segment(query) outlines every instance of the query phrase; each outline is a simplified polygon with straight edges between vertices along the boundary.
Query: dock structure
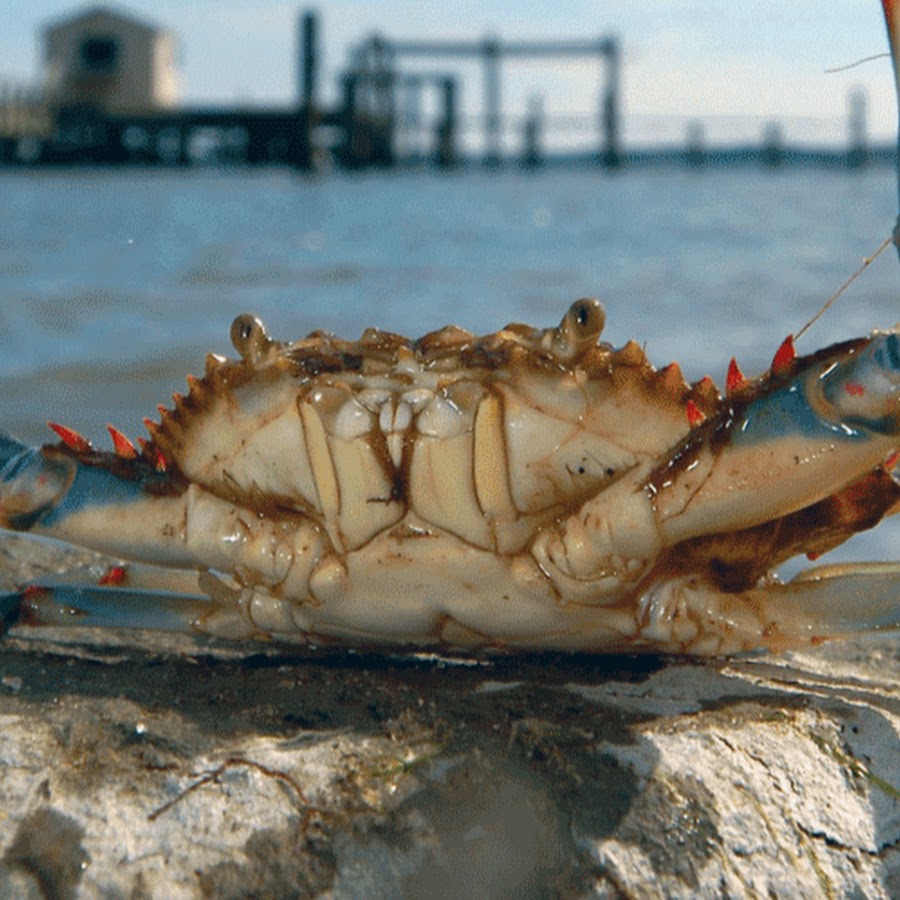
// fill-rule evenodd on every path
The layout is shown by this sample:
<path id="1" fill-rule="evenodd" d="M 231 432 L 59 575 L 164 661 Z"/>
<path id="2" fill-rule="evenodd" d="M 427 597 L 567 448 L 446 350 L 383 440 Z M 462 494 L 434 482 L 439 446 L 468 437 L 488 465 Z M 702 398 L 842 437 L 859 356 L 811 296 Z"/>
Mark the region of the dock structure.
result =
<path id="1" fill-rule="evenodd" d="M 346 66 L 338 75 L 339 97 L 330 107 L 321 100 L 319 16 L 312 10 L 300 12 L 297 35 L 297 82 L 294 102 L 280 107 L 190 107 L 178 103 L 175 39 L 166 29 L 115 9 L 94 7 L 49 23 L 43 35 L 47 68 L 40 86 L 0 84 L 0 166 L 105 165 L 183 166 L 206 163 L 252 166 L 279 165 L 310 172 L 324 164 L 354 170 L 428 164 L 441 169 L 463 164 L 462 136 L 474 131 L 482 135 L 481 165 L 497 169 L 511 156 L 532 169 L 548 161 L 542 145 L 547 131 L 576 126 L 589 138 L 587 149 L 568 159 L 606 169 L 674 164 L 695 168 L 729 165 L 759 165 L 773 168 L 793 164 L 853 168 L 896 159 L 896 148 L 870 148 L 866 139 L 865 95 L 853 92 L 848 106 L 848 148 L 844 150 L 798 150 L 785 146 L 778 123 L 767 124 L 758 146 L 707 149 L 702 121 L 689 124 L 685 146 L 636 150 L 623 147 L 620 98 L 622 54 L 618 40 L 609 34 L 590 39 L 520 41 L 489 36 L 476 40 L 396 40 L 373 34 L 351 48 Z M 566 60 L 575 58 L 598 64 L 603 85 L 597 109 L 582 116 L 546 116 L 542 97 L 532 97 L 525 115 L 507 116 L 503 104 L 503 64 L 523 60 Z M 481 64 L 482 108 L 475 116 L 461 114 L 462 65 Z M 503 140 L 512 122 L 520 132 L 521 152 L 510 154 Z M 431 122 L 422 114 L 422 97 L 430 93 Z"/>
<path id="2" fill-rule="evenodd" d="M 313 170 L 325 157 L 344 168 L 392 167 L 423 159 L 446 169 L 460 162 L 460 75 L 452 67 L 458 60 L 481 60 L 483 68 L 483 111 L 484 163 L 498 167 L 504 158 L 501 65 L 508 59 L 589 57 L 602 61 L 606 86 L 596 124 L 603 138 L 597 144 L 596 161 L 612 168 L 621 160 L 618 89 L 620 54 L 615 38 L 525 42 L 489 37 L 472 41 L 401 41 L 373 35 L 352 48 L 346 68 L 339 76 L 340 98 L 330 109 L 320 101 L 320 29 L 318 15 L 309 9 L 299 16 L 296 102 L 282 108 L 192 107 L 178 105 L 172 34 L 165 29 L 118 10 L 94 7 L 49 23 L 42 33 L 48 69 L 40 89 L 8 87 L 0 91 L 0 164 L 98 164 L 187 165 L 199 160 L 243 163 L 249 165 L 282 164 L 302 170 Z M 540 164 L 539 137 L 547 126 L 542 116 L 534 112 L 524 121 L 522 158 Z M 433 90 L 436 121 L 424 124 L 420 110 L 421 94 Z M 431 132 L 428 152 L 401 145 L 416 132 Z M 423 60 L 443 60 L 445 67 L 426 72 L 420 68 Z"/>
<path id="3" fill-rule="evenodd" d="M 401 71 L 401 61 L 411 59 L 448 59 L 479 60 L 483 68 L 483 100 L 484 164 L 497 167 L 503 159 L 502 136 L 502 89 L 501 66 L 504 60 L 535 59 L 597 58 L 604 67 L 605 85 L 597 120 L 601 136 L 596 160 L 608 168 L 618 166 L 621 157 L 619 111 L 619 94 L 621 55 L 618 42 L 614 37 L 604 37 L 594 40 L 506 41 L 493 37 L 472 41 L 415 40 L 391 41 L 381 36 L 373 36 L 361 44 L 353 54 L 353 65 L 348 77 L 367 87 L 370 106 L 365 107 L 365 117 L 376 123 L 383 134 L 381 142 L 384 157 L 377 160 L 383 164 L 391 163 L 390 142 L 395 128 L 394 115 L 395 86 Z M 455 119 L 451 114 L 453 89 L 445 98 L 445 110 L 442 122 L 453 137 Z M 533 115 L 529 120 L 532 136 L 539 124 Z"/>

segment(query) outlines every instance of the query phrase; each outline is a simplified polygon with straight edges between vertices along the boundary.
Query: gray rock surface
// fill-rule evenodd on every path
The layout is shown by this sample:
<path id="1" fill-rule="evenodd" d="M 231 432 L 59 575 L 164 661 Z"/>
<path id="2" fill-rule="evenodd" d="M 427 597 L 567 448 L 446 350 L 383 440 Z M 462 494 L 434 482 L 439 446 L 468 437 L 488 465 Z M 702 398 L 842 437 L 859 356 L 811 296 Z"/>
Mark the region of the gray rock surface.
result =
<path id="1" fill-rule="evenodd" d="M 543 897 L 900 896 L 900 647 L 888 638 L 832 645 L 810 652 L 707 663 L 657 658 L 544 656 L 484 663 L 224 645 L 158 635 L 15 627 L 0 646 L 0 897 Z M 0 586 L 39 580 L 62 568 L 92 570 L 97 558 L 0 535 Z"/>

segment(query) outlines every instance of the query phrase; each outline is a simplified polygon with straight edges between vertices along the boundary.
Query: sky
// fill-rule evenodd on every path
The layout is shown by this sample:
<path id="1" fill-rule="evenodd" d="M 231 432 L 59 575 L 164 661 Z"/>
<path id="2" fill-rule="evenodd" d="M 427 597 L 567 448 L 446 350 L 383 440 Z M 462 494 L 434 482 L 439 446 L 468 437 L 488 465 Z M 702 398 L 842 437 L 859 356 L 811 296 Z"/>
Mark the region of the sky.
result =
<path id="1" fill-rule="evenodd" d="M 708 143 L 758 137 L 768 120 L 781 120 L 785 137 L 795 142 L 843 144 L 849 91 L 858 85 L 867 91 L 869 135 L 889 141 L 896 133 L 896 104 L 890 60 L 883 57 L 834 74 L 826 71 L 884 53 L 888 50 L 879 0 L 654 0 L 645 3 L 634 0 L 559 0 L 552 4 L 535 0 L 444 0 L 440 3 L 389 0 L 379 3 L 338 0 L 319 4 L 323 56 L 322 85 L 326 99 L 335 95 L 336 76 L 345 66 L 349 48 L 374 31 L 391 38 L 585 38 L 616 34 L 624 47 L 622 105 L 625 144 L 682 140 L 688 120 L 702 120 Z M 296 97 L 296 33 L 301 4 L 271 0 L 127 0 L 114 6 L 172 30 L 180 41 L 181 100 L 192 105 L 219 103 L 285 104 Z M 568 62 L 505 65 L 502 86 L 506 111 L 521 115 L 532 96 L 539 94 L 548 115 L 595 114 L 602 81 L 598 63 Z M 0 81 L 37 82 L 41 73 L 40 28 L 47 22 L 92 5 L 62 0 L 0 0 Z M 461 108 L 473 116 L 481 109 L 482 86 L 479 68 L 441 60 L 426 67 L 459 70 L 465 77 Z"/>

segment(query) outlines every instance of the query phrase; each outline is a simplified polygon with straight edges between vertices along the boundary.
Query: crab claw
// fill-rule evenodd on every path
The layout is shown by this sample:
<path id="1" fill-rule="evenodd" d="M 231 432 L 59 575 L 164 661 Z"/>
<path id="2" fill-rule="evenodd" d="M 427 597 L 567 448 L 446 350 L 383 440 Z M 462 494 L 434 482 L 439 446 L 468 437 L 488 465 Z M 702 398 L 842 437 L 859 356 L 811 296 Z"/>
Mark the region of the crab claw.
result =
<path id="1" fill-rule="evenodd" d="M 896 332 L 876 332 L 867 345 L 844 361 L 828 368 L 820 377 L 822 398 L 832 411 L 831 417 L 841 422 L 845 428 L 856 429 L 884 435 L 897 435 L 900 430 L 900 335 Z"/>
<path id="2" fill-rule="evenodd" d="M 786 380 L 767 382 L 736 397 L 725 418 L 713 420 L 695 430 L 688 441 L 654 477 L 655 499 L 667 545 L 708 532 L 710 520 L 724 531 L 745 528 L 782 517 L 836 493 L 881 465 L 900 447 L 900 331 L 876 332 L 870 338 L 849 343 L 785 364 L 791 370 Z"/>
<path id="3" fill-rule="evenodd" d="M 146 557 L 148 545 L 153 545 L 155 531 L 164 536 L 156 551 L 166 561 L 185 563 L 185 554 L 175 525 L 183 515 L 183 501 L 177 488 L 166 493 L 165 487 L 171 483 L 166 473 L 156 471 L 143 460 L 93 452 L 90 458 L 82 458 L 69 447 L 48 446 L 40 449 L 30 448 L 0 432 L 0 528 L 37 532 L 114 553 Z"/>
<path id="4" fill-rule="evenodd" d="M 0 527 L 7 527 L 19 530 L 30 528 L 35 521 L 57 505 L 68 490 L 73 480 L 76 463 L 71 457 L 50 458 L 40 451 L 26 446 L 7 435 L 0 433 Z"/>

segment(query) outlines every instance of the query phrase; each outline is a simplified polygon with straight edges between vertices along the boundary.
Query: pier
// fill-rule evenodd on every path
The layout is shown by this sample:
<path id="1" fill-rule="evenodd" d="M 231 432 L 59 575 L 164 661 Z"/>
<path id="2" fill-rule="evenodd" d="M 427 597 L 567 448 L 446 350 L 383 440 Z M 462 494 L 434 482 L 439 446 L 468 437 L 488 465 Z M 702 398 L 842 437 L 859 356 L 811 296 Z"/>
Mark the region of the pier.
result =
<path id="1" fill-rule="evenodd" d="M 696 169 L 746 165 L 774 168 L 797 165 L 857 168 L 896 161 L 895 147 L 868 147 L 865 130 L 865 96 L 850 97 L 846 149 L 786 147 L 776 122 L 765 127 L 758 146 L 706 147 L 702 122 L 689 124 L 683 146 L 643 149 L 623 146 L 620 91 L 622 54 L 617 37 L 523 41 L 490 36 L 477 40 L 397 40 L 373 34 L 352 47 L 339 78 L 338 100 L 329 107 L 321 99 L 320 17 L 312 10 L 300 13 L 296 40 L 298 80 L 295 103 L 282 107 L 192 107 L 176 103 L 173 74 L 157 61 L 165 58 L 170 34 L 121 12 L 100 9 L 63 19 L 45 29 L 46 56 L 58 55 L 62 77 L 39 88 L 0 84 L 0 167 L 25 167 L 77 165 L 182 167 L 193 165 L 286 166 L 303 172 L 333 166 L 348 170 L 393 169 L 427 166 L 448 169 L 475 164 L 494 170 L 510 163 L 532 168 L 555 164 L 595 166 L 604 169 L 673 165 Z M 534 97 L 525 114 L 507 115 L 503 106 L 502 71 L 507 61 L 564 60 L 574 58 L 596 62 L 603 85 L 596 110 L 562 117 L 544 114 L 542 97 Z M 482 111 L 476 116 L 461 114 L 459 62 L 480 64 Z M 550 156 L 544 149 L 547 134 L 560 131 L 578 132 L 585 142 L 583 150 Z M 482 153 L 463 151 L 463 139 L 480 134 Z M 504 136 L 516 133 L 518 149 L 510 154 Z M 430 119 L 422 114 L 423 97 L 430 100 Z"/>

